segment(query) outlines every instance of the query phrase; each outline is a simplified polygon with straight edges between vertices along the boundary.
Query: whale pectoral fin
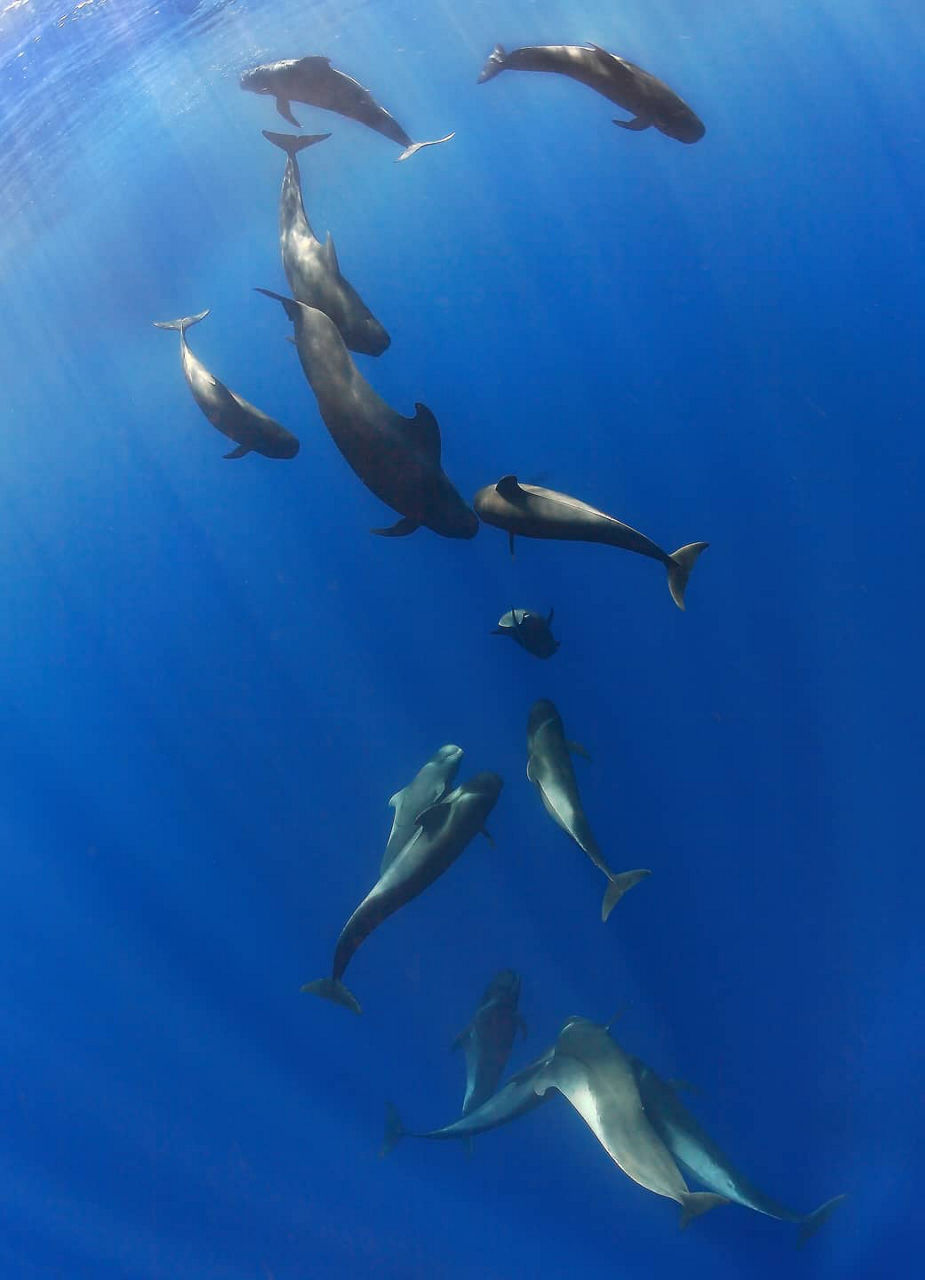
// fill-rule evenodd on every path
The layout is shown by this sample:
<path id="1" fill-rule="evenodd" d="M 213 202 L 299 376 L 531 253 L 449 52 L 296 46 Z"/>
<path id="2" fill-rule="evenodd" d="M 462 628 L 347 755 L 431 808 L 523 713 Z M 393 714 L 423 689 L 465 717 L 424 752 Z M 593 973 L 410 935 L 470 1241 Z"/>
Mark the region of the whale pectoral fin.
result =
<path id="1" fill-rule="evenodd" d="M 403 517 L 392 526 L 385 528 L 375 528 L 371 530 L 372 533 L 383 537 L 400 537 L 407 536 L 413 533 L 420 527 L 420 523 L 414 520 L 410 517 Z"/>
<path id="2" fill-rule="evenodd" d="M 424 810 L 416 817 L 415 822 L 425 835 L 432 836 L 439 830 L 444 820 L 445 812 L 448 807 L 444 801 L 440 801 Z"/>
<path id="3" fill-rule="evenodd" d="M 286 120 L 297 128 L 301 128 L 299 121 L 294 117 L 288 100 L 281 97 L 276 97 L 276 108 L 278 113 Z"/>
<path id="4" fill-rule="evenodd" d="M 526 776 L 528 780 L 535 783 L 536 779 L 533 767 L 533 758 L 531 755 L 528 760 L 526 771 Z"/>
<path id="5" fill-rule="evenodd" d="M 637 116 L 630 120 L 626 121 L 614 118 L 613 123 L 619 127 L 631 131 L 642 131 L 651 127 L 652 121 Z"/>
<path id="6" fill-rule="evenodd" d="M 488 840 L 489 844 L 494 848 L 495 846 L 496 848 L 494 839 L 490 833 L 487 829 L 483 828 L 480 833 L 484 837 Z"/>
<path id="7" fill-rule="evenodd" d="M 439 468 L 441 457 L 441 440 L 438 422 L 430 409 L 424 404 L 416 402 L 415 407 L 415 416 L 405 420 L 409 425 L 417 447 L 425 454 L 429 462 Z"/>
<path id="8" fill-rule="evenodd" d="M 556 1089 L 568 1099 L 587 1085 L 587 1073 L 580 1062 L 569 1056 L 560 1056 L 557 1052 L 538 1074 L 533 1084 L 534 1092 L 539 1096 L 543 1096 L 551 1089 Z"/>
<path id="9" fill-rule="evenodd" d="M 574 755 L 579 756 L 588 761 L 592 760 L 590 754 L 584 746 L 576 741 L 568 741 L 566 745 L 569 751 Z"/>
<path id="10" fill-rule="evenodd" d="M 249 446 L 242 444 L 237 447 L 237 448 L 222 456 L 225 460 L 242 458 L 252 450 Z"/>
<path id="11" fill-rule="evenodd" d="M 402 789 L 391 796 L 388 802 L 388 807 L 396 808 L 401 799 L 405 789 Z"/>
<path id="12" fill-rule="evenodd" d="M 326 264 L 331 271 L 339 275 L 340 273 L 339 263 L 333 239 L 330 232 L 328 232 L 327 238 L 323 246 L 322 251 Z"/>

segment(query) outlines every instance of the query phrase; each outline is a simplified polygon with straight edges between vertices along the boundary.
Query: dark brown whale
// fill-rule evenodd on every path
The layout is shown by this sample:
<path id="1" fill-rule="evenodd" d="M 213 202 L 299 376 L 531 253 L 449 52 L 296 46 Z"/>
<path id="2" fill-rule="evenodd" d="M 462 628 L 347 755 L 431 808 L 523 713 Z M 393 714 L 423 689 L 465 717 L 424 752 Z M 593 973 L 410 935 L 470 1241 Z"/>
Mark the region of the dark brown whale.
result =
<path id="1" fill-rule="evenodd" d="M 327 139 L 329 134 L 298 136 L 264 131 L 263 137 L 286 152 L 287 160 L 282 184 L 279 213 L 279 231 L 282 262 L 290 288 L 296 300 L 324 311 L 335 323 L 347 347 L 354 351 L 374 356 L 381 354 L 390 344 L 389 335 L 341 273 L 333 240 L 329 232 L 324 244 L 316 237 L 305 212 L 297 153 L 305 148 Z"/>
<path id="2" fill-rule="evenodd" d="M 346 967 L 361 944 L 385 919 L 418 896 L 452 865 L 475 835 L 484 831 L 485 821 L 496 803 L 503 784 L 497 773 L 481 772 L 419 815 L 417 836 L 408 842 L 353 913 L 341 932 L 334 953 L 331 976 L 307 983 L 301 989 L 343 1005 L 356 1013 L 362 1012 L 358 1000 L 341 980 Z"/>
<path id="3" fill-rule="evenodd" d="M 301 127 L 292 113 L 290 103 L 294 101 L 329 110 L 360 123 L 400 145 L 403 149 L 397 160 L 405 160 L 423 148 L 449 141 L 455 134 L 428 141 L 414 142 L 395 118 L 378 103 L 367 89 L 349 75 L 332 67 L 328 58 L 321 56 L 310 56 L 261 65 L 244 72 L 241 77 L 241 89 L 274 97 L 278 113 L 297 128 Z"/>
<path id="4" fill-rule="evenodd" d="M 316 396 L 320 413 L 337 447 L 366 487 L 403 517 L 391 528 L 372 530 L 380 535 L 395 537 L 410 534 L 422 525 L 445 537 L 472 538 L 478 531 L 478 519 L 462 499 L 442 469 L 440 431 L 435 417 L 425 405 L 417 404 L 415 418 L 402 417 L 380 397 L 358 371 L 334 322 L 322 311 L 263 289 L 257 291 L 281 302 L 295 329 L 295 342 L 304 372 Z"/>
<path id="5" fill-rule="evenodd" d="M 635 552 L 661 562 L 667 567 L 669 592 L 679 608 L 684 609 L 684 594 L 689 575 L 696 559 L 709 544 L 705 542 L 688 544 L 671 553 L 666 552 L 646 536 L 611 516 L 571 496 L 537 486 L 519 483 L 515 476 L 509 475 L 477 492 L 473 504 L 481 520 L 508 531 L 512 552 L 514 535 L 540 539 L 571 540 L 605 544 Z"/>
<path id="6" fill-rule="evenodd" d="M 299 440 L 282 426 L 221 383 L 192 353 L 186 340 L 186 330 L 210 314 L 207 309 L 201 313 L 165 322 L 153 322 L 156 328 L 179 331 L 182 369 L 195 402 L 214 427 L 237 444 L 237 448 L 223 456 L 229 459 L 240 458 L 253 451 L 270 458 L 291 459 L 299 452 Z"/>
<path id="7" fill-rule="evenodd" d="M 631 120 L 613 120 L 620 127 L 635 132 L 654 127 L 666 135 L 684 143 L 693 143 L 704 137 L 705 127 L 688 105 L 662 81 L 636 65 L 593 44 L 583 46 L 561 45 L 526 47 L 507 52 L 499 45 L 495 45 L 477 81 L 482 84 L 505 70 L 539 71 L 562 74 L 580 82 L 632 114 Z"/>

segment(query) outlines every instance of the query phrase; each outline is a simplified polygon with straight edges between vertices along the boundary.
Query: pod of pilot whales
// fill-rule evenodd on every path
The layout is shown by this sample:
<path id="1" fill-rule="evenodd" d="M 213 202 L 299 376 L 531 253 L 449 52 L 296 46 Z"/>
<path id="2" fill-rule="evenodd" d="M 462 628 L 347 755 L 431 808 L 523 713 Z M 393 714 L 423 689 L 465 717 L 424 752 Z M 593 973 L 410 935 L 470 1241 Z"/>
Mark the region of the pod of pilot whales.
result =
<path id="1" fill-rule="evenodd" d="M 389 334 L 342 272 L 330 233 L 323 242 L 312 229 L 303 200 L 299 154 L 331 136 L 263 131 L 267 140 L 286 154 L 279 209 L 279 248 L 291 296 L 259 289 L 283 307 L 302 368 L 333 442 L 359 478 L 399 519 L 373 533 L 403 537 L 423 526 L 447 538 L 471 539 L 485 522 L 507 532 L 512 555 L 515 537 L 600 543 L 640 554 L 664 564 L 672 600 L 683 611 L 688 577 L 706 542 L 692 542 L 669 553 L 645 535 L 577 497 L 520 481 L 511 473 L 479 489 L 469 507 L 442 468 L 440 428 L 432 411 L 418 402 L 411 418 L 392 410 L 362 375 L 350 353 L 378 357 L 390 346 Z M 554 1044 L 502 1084 L 517 1033 L 528 1033 L 518 1010 L 520 977 L 507 969 L 492 978 L 470 1022 L 453 1043 L 465 1052 L 466 1082 L 460 1117 L 438 1129 L 412 1133 L 389 1103 L 383 1155 L 405 1137 L 467 1141 L 534 1111 L 555 1095 L 567 1101 L 618 1167 L 640 1186 L 681 1206 L 681 1224 L 729 1201 L 798 1226 L 801 1242 L 818 1228 L 843 1196 L 834 1197 L 809 1214 L 795 1212 L 763 1194 L 739 1172 L 680 1100 L 681 1083 L 665 1079 L 617 1044 L 608 1027 L 578 1016 L 566 1020 Z M 452 743 L 441 747 L 390 801 L 394 816 L 376 882 L 346 921 L 335 944 L 330 973 L 301 987 L 359 1015 L 362 1005 L 343 978 L 358 949 L 387 919 L 426 890 L 485 828 L 504 784 L 497 774 L 484 770 L 455 786 L 463 750 Z M 593 44 L 493 49 L 477 81 L 484 84 L 504 71 L 548 72 L 570 77 L 631 114 L 612 123 L 633 133 L 651 128 L 688 145 L 704 137 L 704 124 L 668 85 L 640 67 Z M 539 698 L 529 710 L 526 731 L 527 773 L 548 815 L 605 878 L 601 917 L 604 922 L 627 892 L 652 873 L 647 868 L 613 871 L 600 849 L 584 809 L 571 758 L 584 750 L 567 738 L 561 714 L 551 701 Z M 291 104 L 307 104 L 358 122 L 401 147 L 400 162 L 455 135 L 416 142 L 365 87 L 320 55 L 257 66 L 241 75 L 241 89 L 273 98 L 278 115 L 300 129 Z M 272 459 L 294 459 L 300 450 L 297 436 L 219 381 L 191 352 L 186 332 L 209 314 L 205 311 L 156 325 L 179 333 L 182 370 L 194 400 L 211 424 L 232 442 L 230 460 L 256 453 Z M 536 659 L 549 660 L 560 648 L 552 632 L 553 616 L 515 606 L 500 616 L 493 634 L 509 638 Z"/>

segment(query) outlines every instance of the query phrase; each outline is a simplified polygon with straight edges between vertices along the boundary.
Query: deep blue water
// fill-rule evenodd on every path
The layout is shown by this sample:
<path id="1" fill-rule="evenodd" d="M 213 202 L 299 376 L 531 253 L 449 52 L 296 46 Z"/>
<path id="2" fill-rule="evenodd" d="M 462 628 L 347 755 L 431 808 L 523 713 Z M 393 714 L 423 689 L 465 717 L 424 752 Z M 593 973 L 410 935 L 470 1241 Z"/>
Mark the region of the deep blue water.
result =
<path id="1" fill-rule="evenodd" d="M 846 0 L 501 4 L 86 3 L 71 12 L 20 0 L 0 13 L 0 253 L 3 265 L 0 759 L 2 766 L 0 1276 L 16 1280 L 276 1280 L 326 1276 L 510 1280 L 517 1277 L 873 1277 L 917 1275 L 922 1167 L 921 577 L 924 15 L 913 0 Z M 485 526 L 473 542 L 369 536 L 392 517 L 351 473 L 326 434 L 276 308 L 251 288 L 283 289 L 276 210 L 284 157 L 259 132 L 283 127 L 270 102 L 237 89 L 247 65 L 321 52 L 369 86 L 416 137 L 458 131 L 454 141 L 396 166 L 394 145 L 343 119 L 297 106 L 302 126 L 334 137 L 301 157 L 306 203 L 317 231 L 333 230 L 343 270 L 392 333 L 392 348 L 362 371 L 402 413 L 424 400 L 440 420 L 446 469 L 465 496 L 510 470 L 604 507 L 668 547 L 709 539 L 679 613 L 658 565 L 618 550 L 522 541 L 512 562 L 503 533 Z M 802 1252 L 788 1225 L 723 1207 L 679 1235 L 675 1206 L 628 1181 L 562 1099 L 475 1145 L 407 1143 L 378 1159 L 386 1098 L 417 1128 L 450 1122 L 462 1104 L 462 1062 L 447 1051 L 494 971 L 510 965 L 523 974 L 524 1065 L 576 1012 L 603 1021 L 625 1004 L 614 1035 L 659 1070 L 700 1086 L 690 1106 L 758 1185 L 802 1211 L 843 1190 L 850 1197 Z M 386 799 L 445 741 L 465 747 L 462 776 L 495 768 L 506 780 L 490 829 L 433 888 L 368 939 L 347 974 L 364 1016 L 300 995 L 300 983 L 326 973 L 339 928 L 374 880 L 392 817 Z M 606 101 L 557 77 L 509 75 L 475 86 L 490 46 L 592 40 L 641 63 L 682 92 L 708 126 L 697 146 L 614 129 Z M 591 821 L 614 867 L 651 866 L 654 874 L 600 924 L 601 877 L 548 819 L 524 774 L 527 709 L 549 696 L 593 759 L 578 774 Z M 190 399 L 166 319 L 208 308 L 189 345 L 215 374 L 301 436 L 295 461 L 236 460 Z M 509 607 L 554 608 L 561 651 L 544 664 L 488 632 Z"/>

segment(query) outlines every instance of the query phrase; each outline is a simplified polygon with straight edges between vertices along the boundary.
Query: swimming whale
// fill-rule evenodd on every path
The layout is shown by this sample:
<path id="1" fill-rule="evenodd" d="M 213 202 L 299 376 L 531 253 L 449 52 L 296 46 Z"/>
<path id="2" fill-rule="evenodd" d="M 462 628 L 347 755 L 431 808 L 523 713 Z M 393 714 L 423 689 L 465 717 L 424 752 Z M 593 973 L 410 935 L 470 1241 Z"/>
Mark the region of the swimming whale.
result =
<path id="1" fill-rule="evenodd" d="M 403 149 L 397 160 L 404 161 L 423 148 L 448 142 L 454 133 L 429 141 L 413 142 L 402 126 L 373 97 L 370 92 L 349 75 L 332 67 L 329 58 L 321 56 L 309 56 L 261 65 L 244 72 L 241 77 L 241 89 L 274 97 L 278 113 L 297 128 L 301 127 L 291 111 L 290 102 L 294 101 L 329 110 L 360 123 L 400 145 Z"/>
<path id="2" fill-rule="evenodd" d="M 153 322 L 156 328 L 179 331 L 182 369 L 195 402 L 214 427 L 237 444 L 237 448 L 223 456 L 227 459 L 240 458 L 253 451 L 270 458 L 290 459 L 296 456 L 300 448 L 298 439 L 274 420 L 225 386 L 192 354 L 186 339 L 186 330 L 209 315 L 208 309 L 200 313 L 165 322 Z"/>
<path id="3" fill-rule="evenodd" d="M 631 113 L 631 120 L 614 119 L 613 123 L 629 131 L 641 131 L 652 126 L 668 136 L 689 145 L 699 140 L 706 134 L 703 123 L 683 100 L 662 81 L 634 64 L 593 44 L 581 46 L 561 45 L 526 47 L 507 52 L 499 45 L 495 46 L 478 78 L 478 83 L 484 83 L 505 70 L 552 72 L 562 74 L 580 82 Z"/>
<path id="4" fill-rule="evenodd" d="M 536 786 L 546 810 L 556 823 L 585 852 L 592 862 L 607 877 L 608 885 L 602 904 L 602 920 L 605 921 L 623 894 L 652 872 L 647 869 L 638 869 L 617 874 L 610 869 L 601 852 L 583 809 L 570 756 L 570 750 L 584 751 L 575 744 L 566 741 L 562 719 L 553 703 L 547 699 L 539 699 L 530 709 L 527 732 L 528 758 L 527 777 Z"/>
<path id="5" fill-rule="evenodd" d="M 545 1103 L 552 1095 L 551 1090 L 541 1095 L 537 1093 L 534 1084 L 539 1074 L 552 1058 L 554 1049 L 550 1049 L 509 1079 L 507 1083 L 481 1105 L 450 1124 L 438 1129 L 426 1132 L 406 1130 L 396 1109 L 391 1103 L 387 1104 L 385 1139 L 380 1155 L 386 1156 L 404 1136 L 433 1140 L 470 1140 L 476 1136 L 505 1125 Z"/>
<path id="6" fill-rule="evenodd" d="M 494 485 L 485 486 L 475 495 L 473 506 L 482 521 L 508 531 L 512 553 L 515 535 L 541 539 L 572 540 L 606 544 L 634 552 L 662 562 L 666 566 L 670 595 L 681 610 L 685 609 L 684 592 L 695 560 L 709 544 L 705 542 L 688 544 L 669 554 L 644 535 L 613 517 L 571 496 L 537 486 L 519 483 L 515 475 L 506 475 Z"/>
<path id="7" fill-rule="evenodd" d="M 528 652 L 541 659 L 548 659 L 558 650 L 559 644 L 552 635 L 550 627 L 555 611 L 551 609 L 546 617 L 526 609 L 511 609 L 499 619 L 497 627 L 491 634 L 511 637 L 519 645 Z"/>
<path id="8" fill-rule="evenodd" d="M 520 992 L 520 977 L 510 969 L 497 973 L 486 989 L 481 1002 L 469 1024 L 453 1041 L 453 1049 L 463 1047 L 466 1064 L 466 1086 L 461 1115 L 466 1116 L 484 1104 L 496 1091 L 511 1052 L 518 1028 L 526 1036 L 526 1024 L 517 1009 Z"/>
<path id="9" fill-rule="evenodd" d="M 482 771 L 419 815 L 417 834 L 402 850 L 353 913 L 342 930 L 335 948 L 331 976 L 304 984 L 301 989 L 345 1006 L 358 1014 L 362 1011 L 358 1000 L 341 980 L 346 967 L 361 944 L 385 919 L 418 896 L 452 865 L 475 835 L 484 831 L 485 821 L 496 803 L 503 784 L 499 775 Z"/>
<path id="10" fill-rule="evenodd" d="M 799 1225 L 798 1241 L 802 1244 L 819 1228 L 845 1196 L 841 1194 L 830 1199 L 809 1214 L 798 1214 L 765 1195 L 746 1179 L 731 1163 L 726 1155 L 711 1139 L 679 1099 L 676 1087 L 659 1077 L 656 1072 L 640 1059 L 632 1057 L 630 1061 L 648 1119 L 684 1173 L 690 1178 L 731 1201 L 762 1214 Z"/>
<path id="11" fill-rule="evenodd" d="M 263 130 L 263 137 L 286 152 L 287 160 L 282 184 L 279 214 L 280 249 L 284 270 L 295 300 L 320 309 L 332 319 L 349 349 L 373 356 L 379 356 L 390 344 L 389 335 L 341 273 L 333 240 L 329 232 L 324 244 L 316 237 L 305 213 L 297 155 L 302 149 L 328 139 L 331 134 L 311 135 L 300 137 Z"/>
<path id="12" fill-rule="evenodd" d="M 540 1095 L 551 1089 L 558 1090 L 579 1113 L 613 1161 L 635 1182 L 656 1194 L 676 1201 L 682 1208 L 681 1227 L 686 1226 L 691 1219 L 727 1201 L 725 1196 L 708 1192 L 690 1192 L 670 1152 L 647 1119 L 629 1060 L 603 1027 L 583 1018 L 569 1019 L 558 1036 L 552 1060 L 538 1073 L 533 1086 Z"/>
<path id="13" fill-rule="evenodd" d="M 452 786 L 463 755 L 462 749 L 452 744 L 447 744 L 439 749 L 435 754 L 418 772 L 409 784 L 390 798 L 389 805 L 395 810 L 391 830 L 380 868 L 380 876 L 384 873 L 417 830 L 417 818 L 423 811 L 439 801 Z"/>
<path id="14" fill-rule="evenodd" d="M 358 371 L 334 322 L 322 311 L 264 289 L 257 290 L 281 303 L 295 328 L 295 342 L 304 372 L 316 396 L 321 416 L 342 455 L 367 487 L 402 517 L 393 527 L 371 531 L 383 536 L 395 537 L 409 535 L 422 525 L 445 537 L 471 538 L 478 532 L 479 520 L 458 494 L 441 467 L 441 443 L 438 423 L 428 407 L 418 403 L 414 419 L 400 416 L 374 390 Z"/>

